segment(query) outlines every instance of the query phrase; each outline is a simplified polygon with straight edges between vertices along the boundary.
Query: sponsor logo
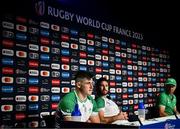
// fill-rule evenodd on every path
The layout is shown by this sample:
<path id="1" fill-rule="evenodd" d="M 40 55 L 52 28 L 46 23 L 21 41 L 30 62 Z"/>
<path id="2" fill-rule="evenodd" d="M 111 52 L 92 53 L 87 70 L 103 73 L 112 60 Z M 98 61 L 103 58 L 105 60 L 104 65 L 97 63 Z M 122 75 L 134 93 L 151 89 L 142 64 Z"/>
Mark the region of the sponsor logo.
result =
<path id="1" fill-rule="evenodd" d="M 38 28 L 30 27 L 29 28 L 29 33 L 33 34 L 37 34 L 35 35 L 39 34 L 39 29 Z"/>
<path id="2" fill-rule="evenodd" d="M 108 42 L 108 38 L 104 36 L 102 36 L 102 41 L 107 42 Z"/>
<path id="3" fill-rule="evenodd" d="M 103 49 L 102 51 L 102 55 L 103 54 L 107 55 L 108 54 L 108 50 L 107 49 Z"/>
<path id="4" fill-rule="evenodd" d="M 29 97 L 28 95 L 28 100 L 31 102 L 37 102 L 39 100 L 39 96 L 35 95 L 30 95 Z"/>
<path id="5" fill-rule="evenodd" d="M 87 44 L 90 45 L 94 45 L 94 41 L 92 40 L 87 40 Z"/>
<path id="6" fill-rule="evenodd" d="M 87 47 L 88 52 L 94 52 L 94 47 L 90 46 Z"/>
<path id="7" fill-rule="evenodd" d="M 59 101 L 60 100 L 60 96 L 58 95 L 52 95 L 51 97 L 51 101 Z"/>
<path id="8" fill-rule="evenodd" d="M 109 38 L 109 43 L 114 43 L 115 42 L 113 38 Z"/>
<path id="9" fill-rule="evenodd" d="M 87 67 L 85 66 L 79 66 L 79 69 L 83 71 L 87 71 Z"/>
<path id="10" fill-rule="evenodd" d="M 42 37 L 40 39 L 41 44 L 46 45 L 47 45 L 51 42 L 50 41 L 48 38 Z M 58 42 L 52 41 L 52 44 L 54 44 Z"/>
<path id="11" fill-rule="evenodd" d="M 70 69 L 69 65 L 63 64 L 61 66 L 62 71 L 63 70 L 69 70 Z"/>
<path id="12" fill-rule="evenodd" d="M 85 51 L 86 51 L 86 46 L 84 45 L 80 45 L 80 50 Z"/>
<path id="13" fill-rule="evenodd" d="M 70 73 L 68 72 L 62 72 L 61 75 L 63 78 L 69 78 L 70 77 Z"/>
<path id="14" fill-rule="evenodd" d="M 28 127 L 33 128 L 37 128 L 39 126 L 39 122 L 37 121 L 32 121 L 28 123 Z"/>
<path id="15" fill-rule="evenodd" d="M 18 102 L 26 102 L 26 98 L 27 99 L 25 95 L 19 95 L 15 96 L 15 101 Z"/>
<path id="16" fill-rule="evenodd" d="M 29 54 L 29 58 L 32 59 L 39 59 L 39 54 L 38 53 L 34 53 L 30 52 Z"/>
<path id="17" fill-rule="evenodd" d="M 37 78 L 29 78 L 29 84 L 38 84 L 39 83 L 39 79 Z"/>
<path id="18" fill-rule="evenodd" d="M 71 43 L 71 49 L 73 49 L 77 50 L 78 49 L 78 45 L 74 43 Z"/>
<path id="19" fill-rule="evenodd" d="M 10 31 L 3 31 L 2 35 L 4 36 L 2 37 L 9 38 L 14 38 L 14 33 Z"/>
<path id="20" fill-rule="evenodd" d="M 40 88 L 40 92 L 44 92 L 42 93 L 48 92 L 51 90 L 47 88 Z"/>
<path id="21" fill-rule="evenodd" d="M 40 99 L 41 97 L 41 101 L 49 101 L 50 100 L 50 96 L 48 95 L 41 95 Z"/>
<path id="22" fill-rule="evenodd" d="M 110 86 L 115 86 L 116 84 L 116 83 L 111 81 L 110 84 Z"/>
<path id="23" fill-rule="evenodd" d="M 29 75 L 32 76 L 38 76 L 39 75 L 39 71 L 37 70 L 31 70 L 30 68 L 29 73 Z"/>
<path id="24" fill-rule="evenodd" d="M 16 26 L 16 30 L 23 32 L 27 32 L 27 27 L 26 26 L 17 24 Z"/>
<path id="25" fill-rule="evenodd" d="M 14 89 L 14 87 L 12 86 L 2 86 L 1 89 L 3 93 L 13 93 Z"/>
<path id="26" fill-rule="evenodd" d="M 29 104 L 28 109 L 30 111 L 34 111 L 39 109 L 39 105 L 37 104 Z"/>
<path id="27" fill-rule="evenodd" d="M 27 36 L 26 35 L 21 33 L 17 33 L 16 35 L 16 39 L 19 40 L 23 40 L 23 41 L 27 39 Z"/>
<path id="28" fill-rule="evenodd" d="M 101 73 L 102 72 L 102 68 L 97 68 L 95 69 L 96 73 Z"/>
<path id="29" fill-rule="evenodd" d="M 70 58 L 68 57 L 61 57 L 61 62 L 64 63 L 69 63 L 70 62 Z"/>
<path id="30" fill-rule="evenodd" d="M 79 38 L 79 43 L 84 44 L 86 44 L 86 39 L 82 38 Z"/>
<path id="31" fill-rule="evenodd" d="M 75 80 L 71 80 L 71 85 L 74 86 L 75 86 Z"/>
<path id="32" fill-rule="evenodd" d="M 53 24 L 51 24 L 51 29 L 55 31 L 60 31 L 60 26 Z"/>
<path id="33" fill-rule="evenodd" d="M 13 74 L 14 72 L 13 68 L 5 67 L 3 68 L 2 69 L 2 74 Z"/>
<path id="34" fill-rule="evenodd" d="M 39 62 L 37 61 L 31 60 L 28 62 L 30 68 L 31 67 L 37 68 L 39 66 Z"/>
<path id="35" fill-rule="evenodd" d="M 101 55 L 96 54 L 95 57 L 96 60 L 101 60 Z"/>
<path id="36" fill-rule="evenodd" d="M 4 112 L 9 112 L 13 111 L 13 105 L 1 105 L 1 111 Z"/>
<path id="37" fill-rule="evenodd" d="M 116 88 L 116 92 L 118 93 L 122 93 L 122 88 Z"/>
<path id="38" fill-rule="evenodd" d="M 39 49 L 39 46 L 34 44 L 29 44 L 29 50 L 36 51 L 40 50 Z"/>
<path id="39" fill-rule="evenodd" d="M 26 78 L 22 77 L 17 77 L 16 79 L 16 83 L 19 84 L 26 84 L 27 82 Z"/>
<path id="40" fill-rule="evenodd" d="M 50 27 L 49 23 L 45 22 L 40 22 L 40 27 L 47 29 L 51 28 Z"/>
<path id="41" fill-rule="evenodd" d="M 47 54 L 41 54 L 40 57 L 41 60 L 44 61 L 49 61 L 50 60 L 50 56 Z"/>
<path id="42" fill-rule="evenodd" d="M 58 48 L 52 48 L 51 51 L 53 54 L 60 54 L 60 49 Z"/>
<path id="43" fill-rule="evenodd" d="M 51 76 L 54 77 L 60 77 L 60 72 L 56 71 L 52 71 Z"/>
<path id="44" fill-rule="evenodd" d="M 2 39 L 2 45 L 5 47 L 12 48 L 14 46 L 14 42 L 13 41 L 8 39 L 4 39 L 3 41 Z"/>
<path id="45" fill-rule="evenodd" d="M 51 66 L 52 70 L 53 69 L 59 70 L 60 68 L 60 64 L 58 64 L 52 63 Z"/>
<path id="46" fill-rule="evenodd" d="M 4 101 L 10 101 L 14 100 L 14 97 L 2 97 L 1 100 Z"/>
<path id="47" fill-rule="evenodd" d="M 51 90 L 52 93 L 60 93 L 60 88 L 58 87 L 52 87 Z"/>
<path id="48" fill-rule="evenodd" d="M 70 88 L 68 87 L 62 87 L 61 91 L 63 92 L 61 93 L 69 93 L 70 92 Z"/>
<path id="49" fill-rule="evenodd" d="M 2 49 L 2 55 L 9 56 L 13 56 L 14 55 L 14 51 L 9 49 Z"/>
<path id="50" fill-rule="evenodd" d="M 98 79 L 102 77 L 102 75 L 100 74 L 96 74 L 96 79 Z"/>
<path id="51" fill-rule="evenodd" d="M 2 83 L 12 84 L 14 82 L 14 78 L 12 77 L 11 77 L 6 76 L 2 77 L 1 81 L 2 79 Z"/>
<path id="52" fill-rule="evenodd" d="M 108 66 L 109 68 L 109 63 L 108 62 L 104 62 L 102 63 L 103 67 L 107 68 Z"/>
<path id="53" fill-rule="evenodd" d="M 67 42 L 61 42 L 61 46 L 65 48 L 69 48 L 69 43 Z"/>
<path id="54" fill-rule="evenodd" d="M 61 32 L 65 33 L 69 33 L 69 28 L 65 27 L 61 27 Z"/>
<path id="55" fill-rule="evenodd" d="M 82 52 L 82 50 L 79 55 L 81 59 L 82 58 L 86 58 L 87 56 L 86 52 Z"/>
<path id="56" fill-rule="evenodd" d="M 45 30 L 40 30 L 40 35 L 47 37 L 50 35 L 49 31 Z"/>
<path id="57" fill-rule="evenodd" d="M 16 111 L 26 111 L 26 104 L 17 104 L 16 107 Z"/>
<path id="58" fill-rule="evenodd" d="M 105 61 L 108 61 L 108 56 L 104 56 L 101 58 Z"/>
<path id="59" fill-rule="evenodd" d="M 94 65 L 94 61 L 92 60 L 88 60 L 88 65 L 93 66 Z"/>
<path id="60" fill-rule="evenodd" d="M 102 48 L 108 48 L 108 44 L 106 43 L 102 43 Z"/>
<path id="61" fill-rule="evenodd" d="M 28 92 L 31 93 L 39 93 L 39 88 L 35 86 L 31 86 L 28 88 Z"/>
<path id="62" fill-rule="evenodd" d="M 2 27 L 8 29 L 14 29 L 14 23 L 3 21 L 2 23 Z"/>
<path id="63" fill-rule="evenodd" d="M 87 64 L 87 60 L 85 59 L 80 59 L 79 62 L 80 64 L 85 65 Z"/>
<path id="64" fill-rule="evenodd" d="M 50 48 L 46 46 L 41 46 L 40 49 L 43 53 L 44 52 L 49 53 L 50 52 Z"/>
<path id="65" fill-rule="evenodd" d="M 69 50 L 67 49 L 62 49 L 61 52 L 61 54 L 65 56 L 69 56 L 70 54 Z"/>
<path id="66" fill-rule="evenodd" d="M 69 36 L 67 35 L 63 35 L 62 33 L 61 38 L 61 40 L 64 41 L 69 41 Z"/>
<path id="67" fill-rule="evenodd" d="M 53 86 L 59 86 L 60 84 L 60 80 L 58 79 L 52 79 L 51 82 Z"/>
<path id="68" fill-rule="evenodd" d="M 26 115 L 23 113 L 17 113 L 19 114 L 15 114 L 15 119 L 18 120 L 22 120 L 26 118 Z"/>
<path id="69" fill-rule="evenodd" d="M 87 32 L 87 37 L 92 39 L 93 37 L 94 39 L 94 34 L 88 33 Z"/>
<path id="70" fill-rule="evenodd" d="M 58 103 L 52 103 L 51 105 L 51 109 L 54 110 L 56 110 L 58 106 Z"/>
<path id="71" fill-rule="evenodd" d="M 50 72 L 45 70 L 42 70 L 40 73 L 41 76 L 45 77 L 49 77 L 50 76 Z"/>
<path id="72" fill-rule="evenodd" d="M 22 58 L 26 58 L 27 56 L 27 52 L 23 51 L 16 51 L 16 56 Z"/>
<path id="73" fill-rule="evenodd" d="M 79 66 L 75 65 L 71 65 L 71 70 L 74 71 L 78 71 Z"/>

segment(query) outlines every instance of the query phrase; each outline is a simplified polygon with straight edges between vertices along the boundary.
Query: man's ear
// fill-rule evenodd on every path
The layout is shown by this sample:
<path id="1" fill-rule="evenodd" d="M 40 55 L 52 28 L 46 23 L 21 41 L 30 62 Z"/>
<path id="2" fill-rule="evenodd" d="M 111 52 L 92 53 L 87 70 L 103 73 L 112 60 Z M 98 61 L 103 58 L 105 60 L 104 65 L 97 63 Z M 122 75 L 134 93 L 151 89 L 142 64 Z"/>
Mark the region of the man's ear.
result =
<path id="1" fill-rule="evenodd" d="M 79 82 L 77 82 L 76 85 L 79 89 L 81 87 L 81 83 Z"/>

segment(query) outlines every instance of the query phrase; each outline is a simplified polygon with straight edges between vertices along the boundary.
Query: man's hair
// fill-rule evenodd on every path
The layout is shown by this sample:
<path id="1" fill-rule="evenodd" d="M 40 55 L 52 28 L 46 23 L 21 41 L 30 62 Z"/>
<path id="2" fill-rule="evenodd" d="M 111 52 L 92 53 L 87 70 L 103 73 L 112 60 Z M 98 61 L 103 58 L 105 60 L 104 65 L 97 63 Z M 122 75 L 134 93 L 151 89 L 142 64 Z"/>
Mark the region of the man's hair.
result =
<path id="1" fill-rule="evenodd" d="M 81 81 L 85 79 L 91 80 L 89 79 L 93 78 L 93 75 L 91 73 L 84 71 L 78 71 L 75 75 L 74 81 L 75 80 L 77 82 Z"/>

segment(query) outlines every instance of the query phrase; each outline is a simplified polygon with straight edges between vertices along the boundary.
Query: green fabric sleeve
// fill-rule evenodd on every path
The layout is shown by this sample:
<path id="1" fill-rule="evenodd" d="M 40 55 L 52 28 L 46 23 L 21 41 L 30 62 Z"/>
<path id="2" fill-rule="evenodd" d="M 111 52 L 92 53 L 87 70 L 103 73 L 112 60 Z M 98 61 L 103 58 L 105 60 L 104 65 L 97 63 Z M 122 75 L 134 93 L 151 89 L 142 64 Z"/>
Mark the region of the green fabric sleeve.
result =
<path id="1" fill-rule="evenodd" d="M 77 101 L 76 100 L 75 94 L 72 92 L 64 96 L 62 100 L 61 100 L 59 104 L 59 108 L 64 112 L 67 113 L 71 113 L 74 109 L 75 105 Z"/>
<path id="2" fill-rule="evenodd" d="M 105 102 L 103 98 L 100 97 L 96 99 L 97 107 L 98 109 L 106 107 L 105 106 Z"/>

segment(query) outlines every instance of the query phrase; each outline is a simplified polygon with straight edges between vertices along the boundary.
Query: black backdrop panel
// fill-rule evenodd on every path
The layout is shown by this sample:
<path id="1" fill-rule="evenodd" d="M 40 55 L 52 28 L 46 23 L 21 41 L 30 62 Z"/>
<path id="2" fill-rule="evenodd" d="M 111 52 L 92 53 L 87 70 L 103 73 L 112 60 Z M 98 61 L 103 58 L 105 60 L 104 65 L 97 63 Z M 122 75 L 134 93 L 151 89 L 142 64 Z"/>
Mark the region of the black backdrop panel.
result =
<path id="1" fill-rule="evenodd" d="M 9 13 L 4 12 L 1 22 L 1 72 L 0 76 L 1 80 L 0 84 L 1 100 L 0 104 L 1 108 L 0 123 L 4 126 L 13 126 L 20 125 L 26 127 L 44 127 L 44 122 L 40 119 L 40 115 L 45 114 L 53 114 L 56 109 L 61 98 L 67 93 L 74 89 L 74 82 L 73 78 L 75 73 L 80 70 L 88 71 L 94 73 L 96 79 L 103 77 L 109 78 L 110 94 L 111 98 L 120 106 L 122 106 L 122 110 L 131 113 L 137 110 L 139 102 L 144 102 L 146 107 L 151 107 L 156 105 L 156 97 L 163 89 L 165 79 L 170 75 L 170 69 L 169 56 L 168 52 L 148 45 L 140 41 L 119 35 L 115 35 L 100 29 L 96 29 L 92 27 L 88 27 L 56 18 L 45 16 L 38 16 L 37 13 L 29 12 L 24 7 L 23 10 Z"/>

